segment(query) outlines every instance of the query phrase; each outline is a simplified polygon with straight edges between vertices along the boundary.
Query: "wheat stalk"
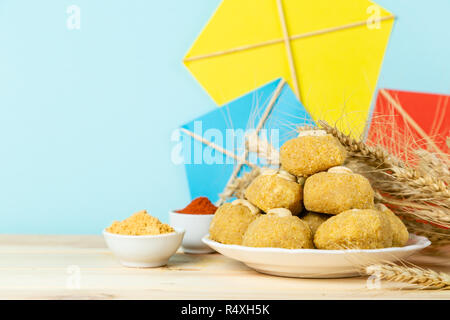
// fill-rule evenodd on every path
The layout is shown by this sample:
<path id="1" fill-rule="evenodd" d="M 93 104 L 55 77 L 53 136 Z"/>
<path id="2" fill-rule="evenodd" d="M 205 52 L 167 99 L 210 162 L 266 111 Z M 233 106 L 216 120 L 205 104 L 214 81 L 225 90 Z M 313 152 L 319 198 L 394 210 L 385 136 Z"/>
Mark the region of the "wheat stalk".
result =
<path id="1" fill-rule="evenodd" d="M 330 126 L 326 121 L 321 120 L 317 121 L 323 130 L 337 138 L 342 145 L 347 149 L 351 156 L 361 158 L 373 164 L 378 167 L 393 166 L 404 167 L 404 163 L 392 155 L 383 148 L 379 146 L 369 146 L 362 141 L 358 141 L 340 131 L 337 128 Z"/>
<path id="2" fill-rule="evenodd" d="M 227 200 L 234 196 L 237 198 L 244 198 L 244 194 L 245 190 L 248 186 L 261 172 L 260 167 L 254 167 L 250 172 L 246 172 L 240 177 L 233 179 L 225 188 L 223 192 L 219 195 L 219 199 L 216 203 L 217 207 L 221 205 Z"/>
<path id="3" fill-rule="evenodd" d="M 415 189 L 420 189 L 420 193 L 421 191 L 429 192 L 438 193 L 433 196 L 438 196 L 450 201 L 450 190 L 445 182 L 439 178 L 429 174 L 418 172 L 420 171 L 410 168 L 404 168 L 393 166 L 390 169 L 393 171 L 393 175 L 401 182 L 405 183 Z"/>
<path id="4" fill-rule="evenodd" d="M 427 173 L 424 173 L 409 167 L 406 164 L 396 157 L 392 155 L 383 148 L 379 146 L 372 147 L 361 141 L 358 141 L 341 132 L 337 128 L 330 126 L 326 121 L 320 120 L 318 122 L 326 132 L 336 137 L 340 142 L 349 152 L 351 156 L 363 158 L 366 161 L 373 163 L 377 168 L 381 169 L 383 168 L 392 170 L 392 175 L 401 182 L 409 185 L 415 189 L 423 189 L 424 191 L 439 192 L 448 200 L 450 200 L 450 191 L 444 181 Z"/>
<path id="5" fill-rule="evenodd" d="M 431 241 L 433 246 L 442 246 L 450 244 L 450 229 L 445 229 L 434 226 L 430 224 L 419 222 L 405 218 L 403 221 L 409 232 L 418 235 L 427 237 Z"/>
<path id="6" fill-rule="evenodd" d="M 404 199 L 398 199 L 382 195 L 377 191 L 375 193 L 375 201 L 389 206 L 397 215 L 424 220 L 435 224 L 440 226 L 444 228 L 450 228 L 450 210 L 447 208 L 434 205 L 421 201 L 412 200 Z"/>
<path id="7" fill-rule="evenodd" d="M 259 157 L 267 161 L 269 165 L 279 165 L 280 163 L 279 153 L 272 144 L 267 141 L 267 139 L 261 139 L 256 132 L 252 132 L 251 134 L 247 135 L 246 144 L 247 150 L 250 152 L 256 153 Z"/>
<path id="8" fill-rule="evenodd" d="M 398 214 L 413 216 L 446 227 L 450 227 L 450 192 L 447 182 L 448 176 L 440 176 L 424 171 L 417 170 L 407 165 L 401 160 L 388 152 L 381 146 L 370 146 L 361 141 L 358 141 L 343 133 L 336 128 L 331 126 L 326 121 L 318 120 L 319 125 L 328 133 L 336 137 L 349 153 L 347 165 L 368 178 L 377 192 L 376 200 L 385 204 L 393 205 L 392 209 Z"/>
<path id="9" fill-rule="evenodd" d="M 436 157 L 432 158 L 432 154 L 424 150 L 421 153 L 424 161 L 432 161 L 427 167 L 432 167 L 439 172 L 437 176 L 430 175 L 428 172 L 421 172 L 407 166 L 403 161 L 391 154 L 381 146 L 370 146 L 361 141 L 358 141 L 340 131 L 337 128 L 330 126 L 326 121 L 320 120 L 318 122 L 325 131 L 337 138 L 350 154 L 350 156 L 363 159 L 379 168 L 388 168 L 392 170 L 395 177 L 402 180 L 415 188 L 423 188 L 431 190 L 433 192 L 442 192 L 445 197 L 450 197 L 450 192 L 445 181 L 437 177 L 448 177 L 450 171 L 445 163 Z M 428 156 L 425 158 L 425 153 Z"/>
<path id="10" fill-rule="evenodd" d="M 434 154 L 424 149 L 419 149 L 414 152 L 419 159 L 419 169 L 423 172 L 427 172 L 431 174 L 436 177 L 439 177 L 444 180 L 448 185 L 450 182 L 450 162 L 449 158 L 439 158 Z"/>
<path id="11" fill-rule="evenodd" d="M 437 272 L 430 269 L 426 269 L 418 267 L 399 266 L 392 263 L 386 263 L 384 264 L 377 264 L 368 266 L 364 269 L 368 275 L 373 275 L 382 280 L 412 284 L 420 286 L 421 289 L 431 289 L 450 290 L 450 275 L 443 272 Z"/>

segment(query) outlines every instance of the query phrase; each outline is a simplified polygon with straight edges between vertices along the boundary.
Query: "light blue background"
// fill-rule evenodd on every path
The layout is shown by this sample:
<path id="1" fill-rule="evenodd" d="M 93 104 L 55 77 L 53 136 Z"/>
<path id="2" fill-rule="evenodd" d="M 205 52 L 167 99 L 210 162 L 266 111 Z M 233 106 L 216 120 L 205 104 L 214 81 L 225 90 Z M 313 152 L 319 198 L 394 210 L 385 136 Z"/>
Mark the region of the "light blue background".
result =
<path id="1" fill-rule="evenodd" d="M 0 233 L 98 233 L 114 219 L 122 219 L 143 207 L 166 222 L 168 209 L 182 207 L 190 200 L 183 166 L 175 166 L 170 160 L 172 144 L 170 140 L 172 129 L 216 107 L 212 101 L 181 63 L 182 58 L 217 6 L 220 0 L 159 1 L 63 0 L 0 0 Z M 379 82 L 379 87 L 445 93 L 450 93 L 450 23 L 448 19 L 450 0 L 421 1 L 417 0 L 379 0 L 378 3 L 397 15 L 398 19 L 389 44 Z M 81 30 L 68 30 L 66 26 L 67 8 L 71 3 L 81 7 Z"/>

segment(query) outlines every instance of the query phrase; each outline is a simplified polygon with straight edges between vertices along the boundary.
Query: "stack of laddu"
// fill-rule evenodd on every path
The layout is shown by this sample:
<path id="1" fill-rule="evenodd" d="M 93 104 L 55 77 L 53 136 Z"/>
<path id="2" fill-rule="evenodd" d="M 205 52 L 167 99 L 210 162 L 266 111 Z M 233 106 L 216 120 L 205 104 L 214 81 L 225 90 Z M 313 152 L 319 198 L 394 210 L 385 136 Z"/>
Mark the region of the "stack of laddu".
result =
<path id="1" fill-rule="evenodd" d="M 326 249 L 372 249 L 404 246 L 408 239 L 408 231 L 400 219 L 384 205 L 374 205 L 374 192 L 368 180 L 363 176 L 353 172 L 343 165 L 346 159 L 346 150 L 334 137 L 321 130 L 306 130 L 300 132 L 299 136 L 286 142 L 280 149 L 281 169 L 265 169 L 245 190 L 245 199 L 239 199 L 219 207 L 210 225 L 210 239 L 226 244 L 234 244 L 255 247 L 271 247 L 293 249 L 309 248 Z"/>

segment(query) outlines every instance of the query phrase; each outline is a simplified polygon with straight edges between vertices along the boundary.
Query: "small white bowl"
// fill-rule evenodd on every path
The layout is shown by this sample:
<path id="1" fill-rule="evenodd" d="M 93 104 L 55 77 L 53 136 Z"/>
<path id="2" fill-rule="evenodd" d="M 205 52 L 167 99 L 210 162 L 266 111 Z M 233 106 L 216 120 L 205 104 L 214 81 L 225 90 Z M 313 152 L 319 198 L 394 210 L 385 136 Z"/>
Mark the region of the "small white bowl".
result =
<path id="1" fill-rule="evenodd" d="M 211 253 L 215 251 L 203 242 L 202 238 L 209 233 L 209 226 L 215 214 L 190 214 L 180 213 L 169 211 L 170 220 L 170 224 L 174 227 L 181 228 L 187 231 L 186 232 L 182 242 L 182 249 L 184 253 L 199 254 Z"/>
<path id="2" fill-rule="evenodd" d="M 166 265 L 169 259 L 177 250 L 180 247 L 185 231 L 179 228 L 174 228 L 175 232 L 158 235 L 146 235 L 140 236 L 126 235 L 122 235 L 110 233 L 104 230 L 103 233 L 106 243 L 109 248 L 124 266 L 131 267 L 145 268 L 146 267 L 158 267 Z"/>

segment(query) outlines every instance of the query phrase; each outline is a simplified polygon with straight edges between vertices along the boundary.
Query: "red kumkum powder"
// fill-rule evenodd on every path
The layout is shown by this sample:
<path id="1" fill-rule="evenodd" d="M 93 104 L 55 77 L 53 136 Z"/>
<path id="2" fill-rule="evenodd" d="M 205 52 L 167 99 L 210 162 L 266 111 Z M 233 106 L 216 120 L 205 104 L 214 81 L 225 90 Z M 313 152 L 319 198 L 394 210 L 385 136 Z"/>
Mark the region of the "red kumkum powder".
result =
<path id="1" fill-rule="evenodd" d="M 214 214 L 217 209 L 217 207 L 212 203 L 210 201 L 207 197 L 199 197 L 195 199 L 183 209 L 178 210 L 174 211 L 178 213 L 193 214 Z"/>

